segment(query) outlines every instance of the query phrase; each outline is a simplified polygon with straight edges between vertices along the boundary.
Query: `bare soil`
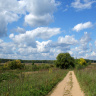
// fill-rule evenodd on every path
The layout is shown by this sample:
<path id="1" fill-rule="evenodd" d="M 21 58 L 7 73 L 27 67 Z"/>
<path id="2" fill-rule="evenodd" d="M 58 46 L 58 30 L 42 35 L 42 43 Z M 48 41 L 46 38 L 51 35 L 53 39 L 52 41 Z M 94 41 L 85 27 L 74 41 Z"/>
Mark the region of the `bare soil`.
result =
<path id="1" fill-rule="evenodd" d="M 51 94 L 50 96 L 84 96 L 84 94 L 81 90 L 79 84 L 73 71 L 69 71 L 65 78 L 59 83 Z"/>

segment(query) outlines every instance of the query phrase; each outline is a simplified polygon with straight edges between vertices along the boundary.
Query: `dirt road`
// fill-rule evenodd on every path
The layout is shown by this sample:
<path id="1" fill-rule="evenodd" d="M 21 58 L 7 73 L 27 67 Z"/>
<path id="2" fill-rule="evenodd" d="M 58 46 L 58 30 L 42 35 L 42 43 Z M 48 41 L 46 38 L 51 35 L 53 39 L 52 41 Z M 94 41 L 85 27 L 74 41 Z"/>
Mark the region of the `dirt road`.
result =
<path id="1" fill-rule="evenodd" d="M 84 96 L 84 94 L 81 90 L 79 84 L 73 71 L 69 71 L 65 78 L 59 83 L 50 96 Z"/>

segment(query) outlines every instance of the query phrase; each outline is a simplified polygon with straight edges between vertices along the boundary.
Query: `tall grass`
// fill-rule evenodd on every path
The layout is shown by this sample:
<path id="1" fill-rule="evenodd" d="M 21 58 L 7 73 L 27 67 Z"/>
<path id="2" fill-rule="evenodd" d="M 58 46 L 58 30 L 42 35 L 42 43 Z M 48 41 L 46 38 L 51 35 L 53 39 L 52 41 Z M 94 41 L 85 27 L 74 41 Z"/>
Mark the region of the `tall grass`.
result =
<path id="1" fill-rule="evenodd" d="M 49 71 L 47 70 L 48 71 L 43 71 L 35 73 L 31 72 L 33 73 L 28 74 L 28 72 L 26 73 L 27 72 L 22 72 L 17 74 L 19 77 L 17 78 L 5 80 L 0 83 L 0 96 L 43 96 L 47 95 L 58 82 L 63 79 L 65 75 L 66 75 L 68 71 L 66 70 L 56 69 L 52 68 L 54 69 L 49 69 Z M 14 73 L 16 74 L 16 72 Z"/>
<path id="2" fill-rule="evenodd" d="M 85 92 L 85 96 L 96 96 L 96 65 L 90 65 L 86 68 L 81 70 L 76 70 L 75 73 L 79 82 L 80 82 L 81 89 Z"/>

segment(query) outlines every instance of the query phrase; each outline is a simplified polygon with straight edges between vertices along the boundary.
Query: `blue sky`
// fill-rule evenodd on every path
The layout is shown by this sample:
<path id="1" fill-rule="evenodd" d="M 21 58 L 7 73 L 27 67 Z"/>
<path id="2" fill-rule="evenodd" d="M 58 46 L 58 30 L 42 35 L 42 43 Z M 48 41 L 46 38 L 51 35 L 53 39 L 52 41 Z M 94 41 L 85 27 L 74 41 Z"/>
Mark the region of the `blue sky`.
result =
<path id="1" fill-rule="evenodd" d="M 6 0 L 6 3 L 2 0 L 0 0 L 0 58 L 20 59 L 37 60 L 54 60 L 59 53 L 62 53 L 69 52 L 72 57 L 76 58 L 95 59 L 96 57 L 96 6 L 96 0 Z"/>

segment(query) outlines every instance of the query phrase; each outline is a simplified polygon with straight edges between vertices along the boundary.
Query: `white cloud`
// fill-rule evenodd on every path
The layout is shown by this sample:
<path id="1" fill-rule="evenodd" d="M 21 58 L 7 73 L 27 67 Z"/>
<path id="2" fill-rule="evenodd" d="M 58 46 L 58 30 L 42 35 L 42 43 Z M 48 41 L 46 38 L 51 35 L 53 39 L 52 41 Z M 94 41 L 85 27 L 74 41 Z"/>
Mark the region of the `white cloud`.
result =
<path id="1" fill-rule="evenodd" d="M 14 36 L 14 34 L 10 34 L 9 37 L 11 40 Z"/>
<path id="2" fill-rule="evenodd" d="M 53 16 L 49 14 L 41 15 L 39 16 L 31 14 L 29 14 L 25 16 L 25 24 L 27 24 L 33 27 L 42 26 L 47 25 L 51 22 L 53 21 Z"/>
<path id="3" fill-rule="evenodd" d="M 83 3 L 82 0 L 73 0 L 75 1 L 71 3 L 71 5 L 72 7 L 77 9 L 78 10 L 89 9 L 93 6 L 91 5 L 96 2 L 96 1 L 87 0 L 83 0 Z M 81 4 L 81 2 L 82 2 L 82 3 Z"/>
<path id="4" fill-rule="evenodd" d="M 93 51 L 91 54 L 91 56 L 96 56 L 96 52 Z"/>
<path id="5" fill-rule="evenodd" d="M 91 41 L 90 33 L 89 35 L 88 32 L 84 32 L 84 36 L 81 37 L 80 42 L 81 44 L 85 44 Z"/>
<path id="6" fill-rule="evenodd" d="M 7 24 L 10 23 L 11 23 L 18 20 L 20 17 L 20 16 L 18 15 L 23 14 L 25 13 L 25 9 L 24 11 L 23 7 L 22 5 L 21 7 L 22 3 L 19 3 L 23 1 L 11 0 L 6 0 L 6 2 L 3 1 L 5 0 L 0 0 L 0 37 L 6 36 L 7 34 Z"/>
<path id="7" fill-rule="evenodd" d="M 55 2 L 55 0 L 40 0 L 42 1 L 38 0 L 40 1 L 36 0 L 6 0 L 6 2 L 3 1 L 5 0 L 0 0 L 0 37 L 6 36 L 7 34 L 7 27 L 8 23 L 12 23 L 13 22 L 18 21 L 18 19 L 22 17 L 22 13 L 24 16 L 25 20 L 25 24 L 29 25 L 33 27 L 38 26 L 43 26 L 48 25 L 51 21 L 52 23 L 54 18 L 53 13 L 54 13 L 56 9 L 59 4 L 58 2 Z M 23 28 L 22 31 L 20 28 L 18 29 L 21 33 L 21 31 L 24 32 Z"/>
<path id="8" fill-rule="evenodd" d="M 79 47 L 77 47 L 79 50 L 80 51 L 90 52 L 88 51 L 92 49 L 90 49 L 91 47 L 91 43 L 89 43 L 92 39 L 91 40 L 90 34 L 89 34 L 86 32 L 84 32 L 84 34 L 81 38 L 79 43 Z"/>
<path id="9" fill-rule="evenodd" d="M 87 59 L 91 57 L 88 57 L 89 55 L 88 54 L 90 54 L 93 51 L 92 44 L 89 42 L 93 39 L 91 39 L 90 34 L 87 33 L 87 32 L 84 32 L 84 35 L 81 37 L 81 39 L 78 41 L 79 43 L 78 43 L 78 46 L 75 47 L 76 47 L 71 49 L 72 52 L 74 53 L 72 54 L 76 58 L 78 57 L 78 58 L 87 58 Z M 88 57 L 88 58 L 87 57 Z"/>
<path id="10" fill-rule="evenodd" d="M 16 45 L 15 47 L 14 43 L 11 42 L 7 43 L 2 40 L 1 39 L 0 46 L 0 54 L 7 54 L 5 55 L 10 54 L 14 54 L 15 52 Z"/>
<path id="11" fill-rule="evenodd" d="M 19 48 L 17 52 L 18 55 L 24 56 L 28 56 L 32 54 L 37 54 L 37 49 L 36 48 L 28 47 L 28 46 L 24 48 Z"/>
<path id="12" fill-rule="evenodd" d="M 52 41 L 50 40 L 46 41 L 42 41 L 44 42 L 35 41 L 37 42 L 37 50 L 38 52 L 47 53 L 50 51 L 50 47 L 49 46 Z"/>
<path id="13" fill-rule="evenodd" d="M 9 36 L 12 37 L 11 39 L 16 43 L 19 43 L 20 45 L 20 43 L 35 47 L 36 47 L 36 43 L 35 39 L 38 38 L 36 39 L 40 38 L 46 40 L 44 39 L 49 39 L 51 37 L 60 33 L 60 28 L 53 28 L 43 27 L 39 27 L 35 29 L 30 31 L 27 31 L 23 34 L 16 35 L 15 34 L 14 39 L 12 34 Z"/>
<path id="14" fill-rule="evenodd" d="M 78 43 L 77 39 L 76 41 L 75 38 L 72 36 L 67 35 L 64 37 L 59 37 L 58 39 L 58 43 L 63 43 L 68 44 L 71 45 L 69 44 L 73 45 Z"/>
<path id="15" fill-rule="evenodd" d="M 27 32 L 24 30 L 26 29 L 20 28 L 22 27 L 17 27 L 16 32 L 23 33 Z"/>
<path id="16" fill-rule="evenodd" d="M 73 30 L 77 32 L 84 29 L 91 28 L 93 26 L 91 22 L 85 22 L 87 23 L 82 23 L 78 24 L 75 26 L 74 26 Z"/>
<path id="17" fill-rule="evenodd" d="M 42 26 L 47 25 L 52 22 L 53 22 L 53 14 L 56 9 L 56 7 L 60 4 L 57 2 L 54 1 L 56 0 L 40 0 L 42 1 L 34 0 L 26 0 L 28 1 L 24 0 L 26 3 L 26 8 L 29 13 L 29 15 L 28 13 L 25 17 L 25 24 L 27 24 L 33 27 L 38 26 Z"/>

